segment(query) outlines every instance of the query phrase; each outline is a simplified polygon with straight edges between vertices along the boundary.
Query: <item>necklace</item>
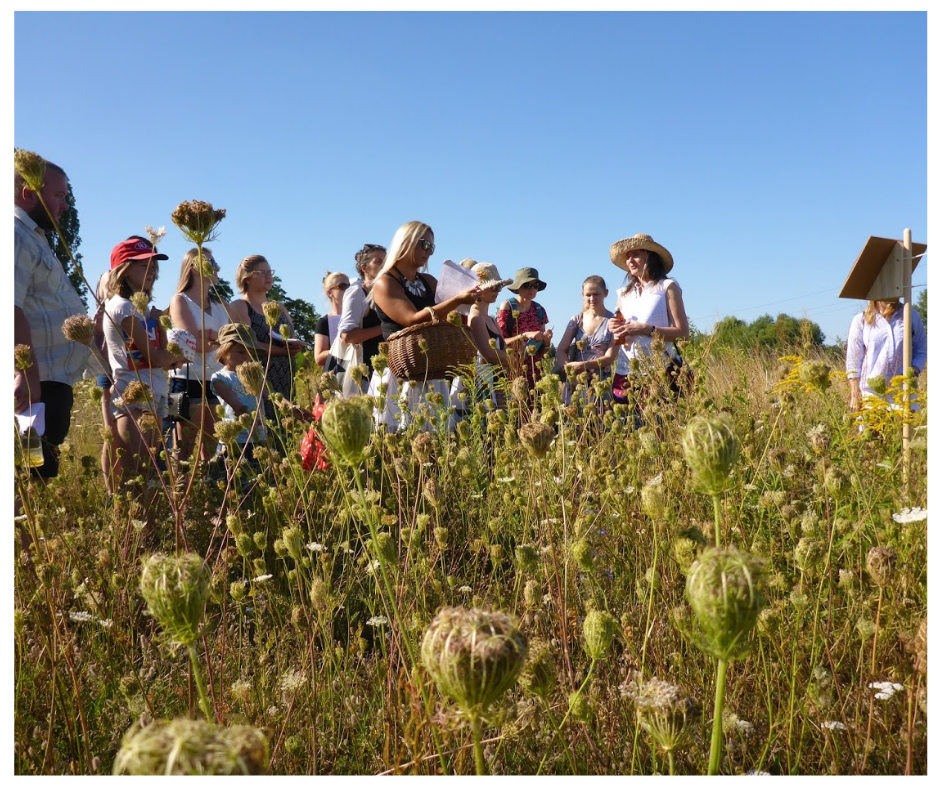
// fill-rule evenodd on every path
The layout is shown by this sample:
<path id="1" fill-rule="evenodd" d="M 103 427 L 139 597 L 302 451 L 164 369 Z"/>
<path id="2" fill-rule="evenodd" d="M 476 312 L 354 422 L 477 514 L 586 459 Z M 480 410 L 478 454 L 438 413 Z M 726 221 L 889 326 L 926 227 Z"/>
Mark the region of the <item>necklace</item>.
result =
<path id="1" fill-rule="evenodd" d="M 406 290 L 411 294 L 417 297 L 425 296 L 426 289 L 422 280 L 418 277 L 414 282 L 403 278 Z"/>

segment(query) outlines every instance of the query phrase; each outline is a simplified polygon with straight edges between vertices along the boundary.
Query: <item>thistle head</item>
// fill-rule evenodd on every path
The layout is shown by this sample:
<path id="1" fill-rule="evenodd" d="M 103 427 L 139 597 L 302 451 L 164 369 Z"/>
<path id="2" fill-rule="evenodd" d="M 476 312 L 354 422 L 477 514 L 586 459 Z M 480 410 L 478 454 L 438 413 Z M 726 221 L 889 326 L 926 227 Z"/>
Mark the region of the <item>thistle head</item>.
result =
<path id="1" fill-rule="evenodd" d="M 682 447 L 686 460 L 701 488 L 708 494 L 715 495 L 725 490 L 729 485 L 729 477 L 740 450 L 739 443 L 728 418 L 720 416 L 695 416 L 688 424 L 682 439 Z"/>
<path id="2" fill-rule="evenodd" d="M 869 550 L 866 560 L 866 567 L 875 585 L 882 589 L 892 585 L 897 573 L 898 553 L 890 547 L 874 546 Z"/>
<path id="3" fill-rule="evenodd" d="M 198 720 L 181 718 L 174 720 L 155 720 L 146 726 L 136 723 L 125 733 L 113 767 L 113 774 L 148 775 L 259 775 L 267 773 L 269 765 L 269 746 L 266 737 L 254 727 L 243 725 L 224 727 Z"/>
<path id="4" fill-rule="evenodd" d="M 72 341 L 88 346 L 94 337 L 95 328 L 93 320 L 87 315 L 83 314 L 78 314 L 66 318 L 62 326 L 62 331 L 66 338 Z"/>
<path id="5" fill-rule="evenodd" d="M 214 209 L 211 203 L 197 200 L 181 202 L 173 212 L 171 216 L 172 221 L 178 226 L 185 238 L 198 246 L 215 239 L 217 226 L 226 215 L 225 209 Z"/>
<path id="6" fill-rule="evenodd" d="M 518 431 L 519 438 L 523 446 L 529 455 L 537 459 L 545 457 L 550 448 L 555 436 L 554 430 L 547 424 L 537 422 L 524 424 Z"/>
<path id="7" fill-rule="evenodd" d="M 616 619 L 608 612 L 595 609 L 589 612 L 585 618 L 583 626 L 584 647 L 586 652 L 591 659 L 596 661 L 604 658 L 612 645 L 618 626 Z"/>
<path id="8" fill-rule="evenodd" d="M 755 556 L 732 547 L 724 548 L 712 547 L 705 550 L 689 569 L 686 585 L 686 596 L 704 635 L 698 645 L 705 651 L 715 657 L 726 661 L 737 658 L 746 650 L 750 634 L 766 601 L 763 590 L 763 567 L 761 561 Z"/>
<path id="9" fill-rule="evenodd" d="M 320 426 L 326 443 L 332 453 L 351 465 L 357 465 L 362 460 L 364 449 L 368 445 L 373 427 L 372 410 L 372 402 L 367 396 L 358 396 L 350 398 L 330 401 L 322 416 Z"/>
<path id="10" fill-rule="evenodd" d="M 15 173 L 19 174 L 27 188 L 37 193 L 41 191 L 44 185 L 46 162 L 43 158 L 34 152 L 22 149 L 14 149 L 14 165 Z"/>
<path id="11" fill-rule="evenodd" d="M 140 589 L 150 612 L 173 642 L 190 647 L 197 637 L 208 597 L 211 573 L 199 556 L 188 552 L 174 557 L 158 553 L 150 556 L 144 561 Z"/>
<path id="12" fill-rule="evenodd" d="M 425 634 L 421 649 L 422 661 L 443 694 L 453 699 L 465 714 L 475 716 L 484 713 L 516 680 L 523 667 L 527 653 L 527 640 L 512 617 L 500 612 L 458 608 L 443 608 L 434 619 Z"/>
<path id="13" fill-rule="evenodd" d="M 264 367 L 260 361 L 251 361 L 249 362 L 244 362 L 236 367 L 236 373 L 239 380 L 245 388 L 248 393 L 256 397 L 260 396 L 264 383 Z"/>

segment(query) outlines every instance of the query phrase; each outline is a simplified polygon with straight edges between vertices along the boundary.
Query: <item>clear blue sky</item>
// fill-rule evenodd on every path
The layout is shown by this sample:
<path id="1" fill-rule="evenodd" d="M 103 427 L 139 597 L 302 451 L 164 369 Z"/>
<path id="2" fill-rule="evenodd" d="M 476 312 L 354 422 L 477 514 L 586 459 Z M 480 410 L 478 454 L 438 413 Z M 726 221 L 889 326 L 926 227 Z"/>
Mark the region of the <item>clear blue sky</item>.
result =
<path id="1" fill-rule="evenodd" d="M 238 13 L 20 12 L 15 13 L 14 143 L 60 164 L 69 172 L 79 211 L 84 263 L 91 282 L 107 267 L 111 246 L 148 225 L 166 225 L 165 262 L 155 300 L 165 306 L 174 289 L 186 244 L 169 215 L 180 201 L 201 198 L 229 211 L 213 250 L 230 282 L 239 259 L 257 252 L 266 255 L 290 295 L 326 308 L 320 282 L 327 270 L 353 271 L 353 254 L 364 241 L 388 245 L 398 225 L 415 218 L 433 225 L 438 246 L 430 271 L 437 274 L 443 258 L 493 261 L 506 277 L 522 266 L 536 266 L 549 287 L 539 296 L 559 334 L 580 306 L 580 283 L 587 274 L 604 275 L 613 294 L 623 274 L 608 261 L 610 243 L 638 232 L 648 233 L 672 251 L 690 319 L 702 331 L 730 313 L 746 321 L 783 312 L 819 322 L 829 342 L 846 335 L 851 317 L 863 304 L 836 297 L 868 235 L 898 237 L 910 226 L 915 241 L 927 243 L 927 12 L 881 13 Z M 926 283 L 927 257 L 914 274 L 914 284 Z"/>

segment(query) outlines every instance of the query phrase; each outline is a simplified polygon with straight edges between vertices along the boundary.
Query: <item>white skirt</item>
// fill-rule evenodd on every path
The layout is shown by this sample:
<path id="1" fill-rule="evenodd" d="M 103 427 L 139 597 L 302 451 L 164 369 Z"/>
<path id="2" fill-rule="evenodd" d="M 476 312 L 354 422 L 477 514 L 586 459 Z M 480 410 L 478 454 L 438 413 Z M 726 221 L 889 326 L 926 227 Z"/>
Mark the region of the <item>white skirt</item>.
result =
<path id="1" fill-rule="evenodd" d="M 374 372 L 370 381 L 368 391 L 369 396 L 380 398 L 385 394 L 384 408 L 375 407 L 374 416 L 376 426 L 385 425 L 387 432 L 405 431 L 412 422 L 418 421 L 422 430 L 434 431 L 440 422 L 438 408 L 427 401 L 428 395 L 432 393 L 440 394 L 443 400 L 443 406 L 447 411 L 446 430 L 451 431 L 456 427 L 451 401 L 451 384 L 442 379 L 418 383 L 405 382 L 400 388 L 398 381 L 387 368 L 381 376 Z M 384 387 L 384 391 L 380 391 L 380 386 Z"/>

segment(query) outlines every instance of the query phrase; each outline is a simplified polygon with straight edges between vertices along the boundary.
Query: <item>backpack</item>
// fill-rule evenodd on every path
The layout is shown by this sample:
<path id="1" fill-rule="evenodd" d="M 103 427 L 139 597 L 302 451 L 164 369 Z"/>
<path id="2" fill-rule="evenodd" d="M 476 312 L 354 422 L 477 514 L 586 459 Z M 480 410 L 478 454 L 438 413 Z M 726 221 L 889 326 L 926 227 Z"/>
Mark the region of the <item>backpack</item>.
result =
<path id="1" fill-rule="evenodd" d="M 507 301 L 510 307 L 509 322 L 507 323 L 508 335 L 514 337 L 516 329 L 516 316 L 518 305 L 517 300 L 513 297 L 509 297 Z M 541 304 L 533 302 L 540 324 L 544 327 L 548 321 L 547 314 Z M 537 340 L 527 340 L 526 346 L 532 345 L 536 348 L 536 352 L 542 349 L 544 343 Z"/>

